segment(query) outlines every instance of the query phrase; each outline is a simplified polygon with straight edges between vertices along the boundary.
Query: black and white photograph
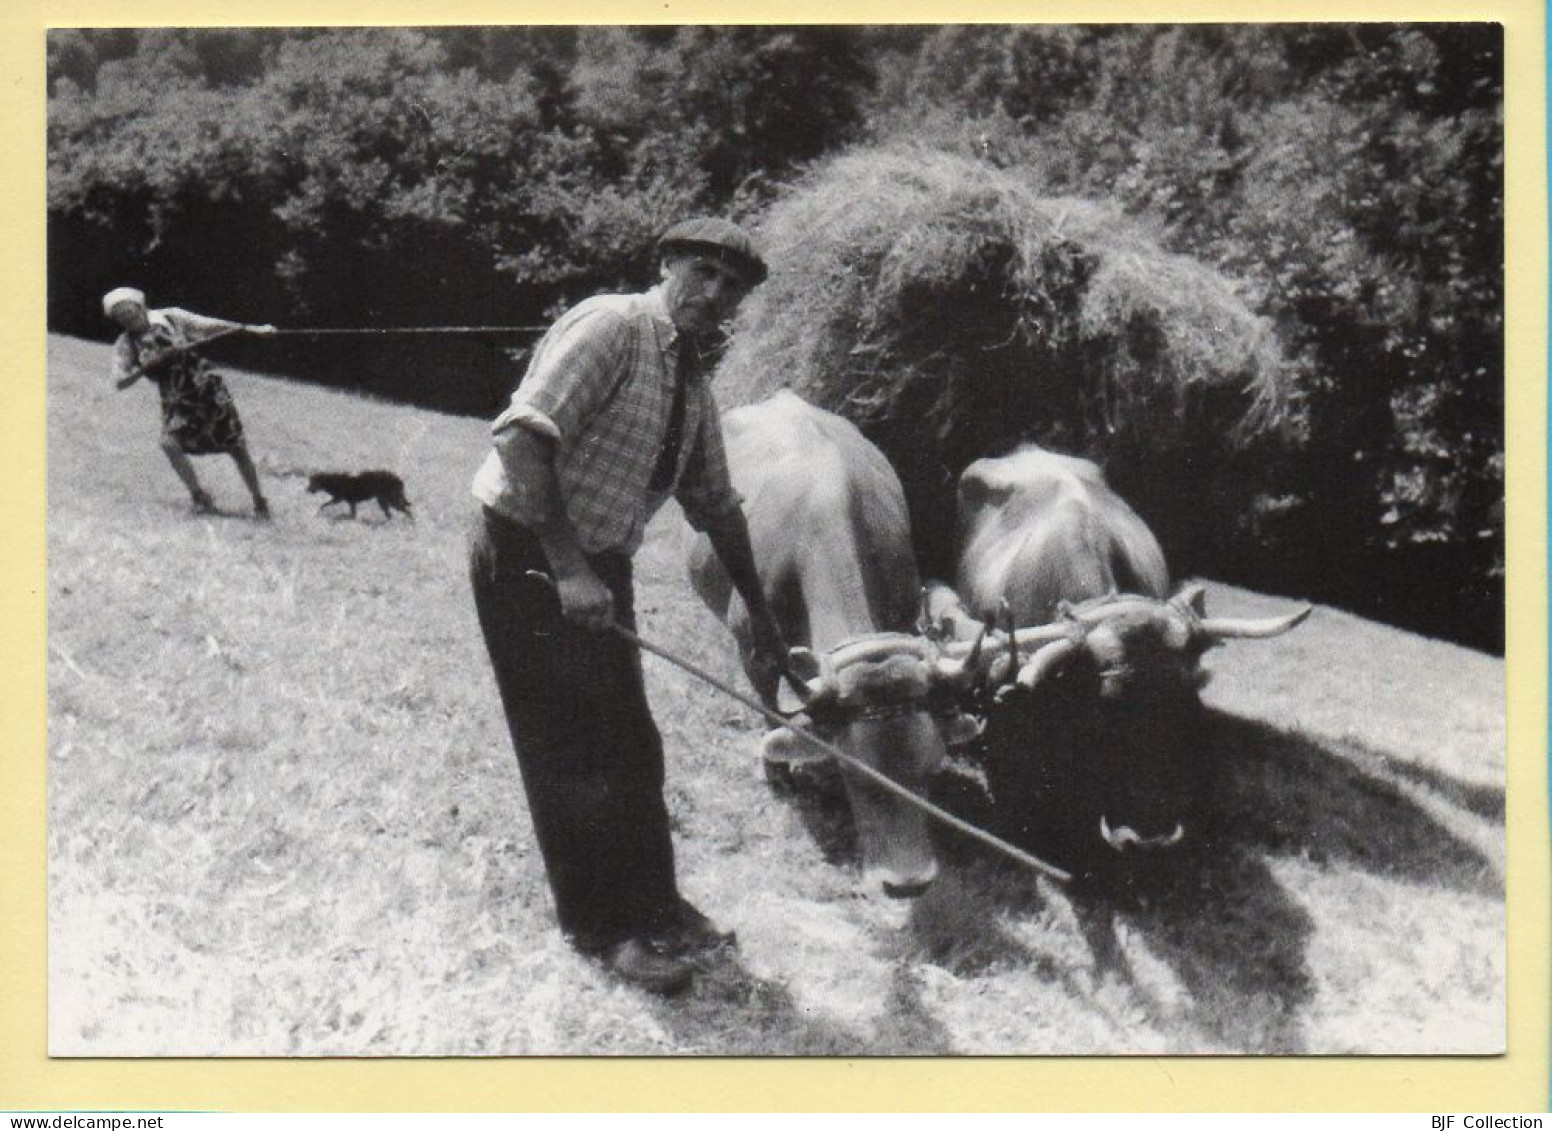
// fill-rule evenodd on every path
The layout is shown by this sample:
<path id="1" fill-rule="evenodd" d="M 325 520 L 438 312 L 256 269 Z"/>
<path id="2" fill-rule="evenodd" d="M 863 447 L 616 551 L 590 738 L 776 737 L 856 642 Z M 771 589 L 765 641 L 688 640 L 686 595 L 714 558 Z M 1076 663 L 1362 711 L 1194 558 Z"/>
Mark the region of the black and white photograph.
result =
<path id="1" fill-rule="evenodd" d="M 47 35 L 47 1053 L 54 1057 L 658 1057 L 1495 1056 L 1507 1050 L 1505 32 L 1498 22 L 49 28 Z"/>

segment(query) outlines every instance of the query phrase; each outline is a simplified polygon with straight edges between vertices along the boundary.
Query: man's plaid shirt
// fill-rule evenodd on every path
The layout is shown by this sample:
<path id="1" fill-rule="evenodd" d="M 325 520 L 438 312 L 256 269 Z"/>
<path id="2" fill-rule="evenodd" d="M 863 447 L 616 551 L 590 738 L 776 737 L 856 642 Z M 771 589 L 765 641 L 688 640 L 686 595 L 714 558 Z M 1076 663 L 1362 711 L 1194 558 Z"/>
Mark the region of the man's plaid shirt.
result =
<path id="1" fill-rule="evenodd" d="M 494 447 L 474 478 L 473 493 L 479 501 L 523 525 L 534 525 L 542 516 L 542 501 L 508 471 L 502 449 L 519 427 L 534 430 L 556 441 L 555 467 L 559 492 L 581 548 L 587 552 L 633 553 L 641 544 L 646 524 L 671 494 L 679 501 L 691 526 L 702 530 L 720 525 L 741 502 L 730 483 L 717 408 L 705 373 L 688 374 L 681 445 L 673 483 L 665 492 L 651 492 L 649 485 L 668 427 L 680 342 L 659 288 L 643 294 L 602 296 L 584 301 L 555 323 L 540 342 L 508 408 L 492 424 Z"/>

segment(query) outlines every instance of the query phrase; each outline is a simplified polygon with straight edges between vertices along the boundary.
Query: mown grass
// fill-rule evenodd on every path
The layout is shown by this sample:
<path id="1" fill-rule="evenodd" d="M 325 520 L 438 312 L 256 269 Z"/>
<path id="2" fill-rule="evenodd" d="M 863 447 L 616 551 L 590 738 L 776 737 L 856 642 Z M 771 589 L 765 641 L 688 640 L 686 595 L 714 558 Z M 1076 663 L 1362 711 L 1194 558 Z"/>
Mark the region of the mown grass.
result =
<path id="1" fill-rule="evenodd" d="M 1504 1029 L 1503 663 L 1326 610 L 1277 643 L 1232 645 L 1209 655 L 1224 812 L 1210 849 L 1143 897 L 1078 897 L 949 842 L 945 878 L 921 901 L 899 904 L 860 890 L 854 865 L 812 830 L 834 818 L 772 795 L 755 772 L 755 721 L 741 708 L 649 657 L 648 685 L 669 749 L 669 794 L 685 891 L 740 934 L 738 952 L 709 966 L 689 997 L 667 1004 L 614 984 L 560 943 L 464 579 L 467 482 L 486 445 L 484 425 L 239 373 L 230 377 L 277 514 L 272 525 L 252 523 L 230 464 L 199 461 L 229 517 L 195 519 L 157 449 L 151 392 L 109 393 L 103 346 L 55 338 L 49 348 L 49 748 L 50 1050 L 56 1054 L 683 1054 L 760 1055 L 1241 1052 L 1485 1052 L 1502 1048 Z M 683 526 L 665 514 L 638 560 L 642 632 L 732 676 L 732 647 L 683 581 Z M 387 466 L 404 475 L 419 522 L 318 518 L 302 484 L 309 470 Z M 1287 603 L 1215 585 L 1213 612 L 1268 612 Z"/>

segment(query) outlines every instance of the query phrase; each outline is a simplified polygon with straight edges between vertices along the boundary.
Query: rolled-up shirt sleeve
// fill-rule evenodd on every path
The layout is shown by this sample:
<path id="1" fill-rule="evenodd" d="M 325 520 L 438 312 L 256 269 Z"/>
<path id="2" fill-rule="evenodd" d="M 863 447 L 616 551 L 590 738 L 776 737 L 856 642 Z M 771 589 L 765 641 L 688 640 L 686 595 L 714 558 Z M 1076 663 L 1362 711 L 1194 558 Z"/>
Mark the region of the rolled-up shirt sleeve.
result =
<path id="1" fill-rule="evenodd" d="M 689 524 L 699 532 L 716 529 L 741 512 L 742 500 L 732 485 L 722 434 L 720 417 L 709 391 L 705 396 L 707 411 L 703 412 L 699 428 L 674 495 Z"/>
<path id="2" fill-rule="evenodd" d="M 610 310 L 582 308 L 554 328 L 540 344 L 527 373 L 512 396 L 510 405 L 490 426 L 499 452 L 503 436 L 518 426 L 540 433 L 564 448 L 574 444 L 606 400 L 630 361 L 634 332 L 629 322 Z"/>
<path id="3" fill-rule="evenodd" d="M 160 312 L 177 327 L 189 344 L 195 344 L 222 333 L 234 332 L 243 329 L 243 324 L 192 312 L 181 308 L 171 307 Z"/>

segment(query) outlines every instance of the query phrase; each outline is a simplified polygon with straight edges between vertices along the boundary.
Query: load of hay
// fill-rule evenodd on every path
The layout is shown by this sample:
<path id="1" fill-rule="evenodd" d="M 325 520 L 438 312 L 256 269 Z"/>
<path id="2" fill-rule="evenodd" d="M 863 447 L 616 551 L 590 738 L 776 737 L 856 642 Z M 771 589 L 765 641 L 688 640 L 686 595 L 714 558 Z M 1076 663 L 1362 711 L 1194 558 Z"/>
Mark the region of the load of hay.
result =
<path id="1" fill-rule="evenodd" d="M 1095 460 L 1169 543 L 1196 543 L 1202 498 L 1236 453 L 1285 422 L 1286 368 L 1268 323 L 1250 310 L 1224 276 L 1199 262 L 1163 251 L 1152 237 L 1103 203 L 1040 196 L 1021 174 L 939 151 L 908 148 L 855 151 L 819 169 L 771 208 L 759 229 L 773 272 L 746 304 L 717 378 L 725 404 L 749 403 L 783 386 L 854 421 L 889 456 L 907 487 L 923 568 L 943 575 L 951 556 L 954 479 L 969 462 L 1028 440 Z"/>

